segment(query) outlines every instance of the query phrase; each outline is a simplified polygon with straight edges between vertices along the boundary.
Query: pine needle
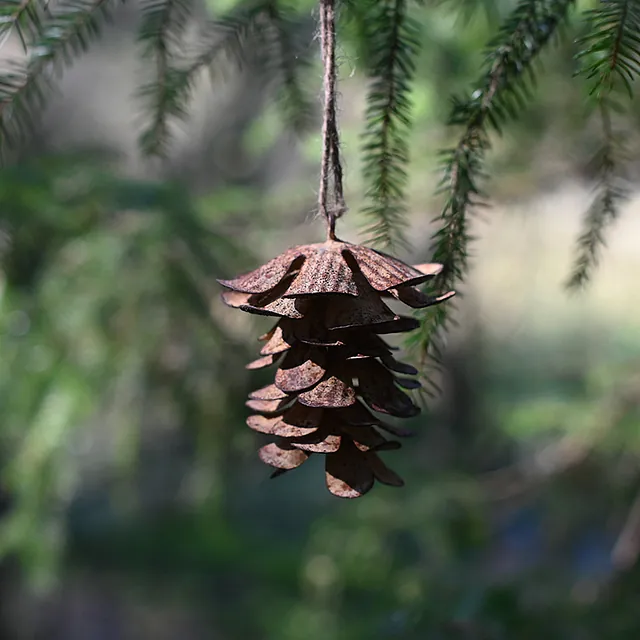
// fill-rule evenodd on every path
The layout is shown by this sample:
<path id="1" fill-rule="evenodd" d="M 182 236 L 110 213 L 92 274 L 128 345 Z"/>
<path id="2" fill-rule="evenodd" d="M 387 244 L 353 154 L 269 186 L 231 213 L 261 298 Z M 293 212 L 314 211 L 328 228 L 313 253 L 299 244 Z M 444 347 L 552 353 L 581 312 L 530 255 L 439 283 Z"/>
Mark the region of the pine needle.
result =
<path id="1" fill-rule="evenodd" d="M 622 138 L 614 132 L 611 117 L 613 111 L 622 111 L 621 99 L 633 97 L 632 84 L 640 70 L 640 3 L 636 0 L 612 0 L 608 2 L 601 2 L 597 8 L 587 13 L 588 34 L 580 42 L 584 47 L 576 57 L 583 64 L 579 72 L 590 84 L 590 95 L 602 121 L 603 139 L 602 148 L 595 159 L 599 170 L 599 185 L 593 202 L 584 217 L 583 230 L 577 241 L 576 256 L 572 272 L 566 283 L 567 289 L 574 290 L 586 287 L 599 260 L 600 249 L 605 245 L 605 231 L 618 217 L 620 204 L 626 199 L 628 191 L 622 175 L 625 153 Z"/>
<path id="2" fill-rule="evenodd" d="M 485 62 L 485 71 L 468 98 L 454 100 L 449 119 L 449 126 L 463 128 L 455 146 L 442 152 L 442 178 L 439 191 L 445 196 L 445 204 L 436 221 L 438 228 L 433 238 L 435 242 L 433 260 L 444 265 L 443 273 L 434 281 L 434 288 L 441 292 L 454 289 L 464 278 L 468 269 L 470 235 L 469 228 L 469 216 L 472 210 L 483 204 L 483 195 L 480 185 L 484 178 L 484 165 L 486 153 L 490 147 L 490 133 L 501 131 L 502 126 L 510 119 L 516 118 L 530 91 L 534 73 L 533 64 L 542 50 L 548 45 L 566 19 L 576 0 L 521 0 L 501 27 L 497 37 L 489 44 Z M 419 358 L 423 362 L 434 355 L 438 339 L 450 322 L 451 304 L 445 309 L 439 309 L 434 320 L 430 311 L 420 314 L 421 328 L 409 344 L 419 352 Z"/>
<path id="3" fill-rule="evenodd" d="M 362 212 L 371 220 L 366 230 L 368 243 L 388 250 L 407 244 L 404 232 L 406 224 L 406 188 L 408 179 L 407 168 L 409 161 L 409 136 L 412 122 L 410 92 L 415 73 L 415 61 L 420 48 L 420 32 L 418 24 L 407 14 L 407 0 L 384 0 L 372 14 L 366 16 L 369 52 L 369 74 L 371 81 L 367 98 L 366 121 L 363 146 L 364 160 L 363 172 L 367 189 L 365 195 L 367 203 Z"/>
<path id="4" fill-rule="evenodd" d="M 50 72 L 62 66 L 69 66 L 99 36 L 101 23 L 108 15 L 114 0 L 61 0 L 45 19 L 36 3 L 24 2 L 16 5 L 8 20 L 3 26 L 2 37 L 9 37 L 12 28 L 17 29 L 22 40 L 27 56 L 26 63 L 15 61 L 5 62 L 5 67 L 0 73 L 0 150 L 4 155 L 8 147 L 15 146 L 30 130 L 33 111 L 41 107 L 48 85 Z"/>

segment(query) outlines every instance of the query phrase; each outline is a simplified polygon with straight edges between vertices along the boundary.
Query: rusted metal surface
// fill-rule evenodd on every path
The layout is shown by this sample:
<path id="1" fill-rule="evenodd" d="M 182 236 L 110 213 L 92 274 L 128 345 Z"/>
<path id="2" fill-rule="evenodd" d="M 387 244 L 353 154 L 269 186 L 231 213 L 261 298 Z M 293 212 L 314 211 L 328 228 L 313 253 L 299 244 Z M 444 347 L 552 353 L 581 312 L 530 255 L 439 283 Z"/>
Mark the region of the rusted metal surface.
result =
<path id="1" fill-rule="evenodd" d="M 404 333 L 412 331 L 418 328 L 420 325 L 419 321 L 415 318 L 408 316 L 401 316 L 396 320 L 385 323 L 376 324 L 371 326 L 371 331 L 372 331 L 379 335 L 398 333 Z"/>
<path id="2" fill-rule="evenodd" d="M 291 268 L 295 260 L 303 254 L 306 246 L 291 248 L 255 270 L 231 280 L 217 280 L 221 285 L 235 291 L 254 294 L 267 292 L 275 287 L 284 277 Z"/>
<path id="3" fill-rule="evenodd" d="M 275 375 L 275 385 L 284 392 L 291 393 L 302 391 L 315 385 L 323 378 L 326 372 L 325 364 L 326 360 L 326 353 L 322 349 L 311 347 L 303 344 L 290 350 L 284 358 Z"/>
<path id="4" fill-rule="evenodd" d="M 283 317 L 295 319 L 300 319 L 304 317 L 304 309 L 299 301 L 285 298 L 279 298 L 271 302 L 267 302 L 261 306 L 256 303 L 261 300 L 256 300 L 256 296 L 249 294 L 233 291 L 227 291 L 222 294 L 222 299 L 228 306 L 239 309 L 243 311 L 257 315 Z"/>
<path id="5" fill-rule="evenodd" d="M 285 321 L 284 320 L 276 326 L 260 351 L 260 354 L 264 356 L 278 354 L 288 350 L 292 345 L 289 340 L 285 339 L 282 325 Z"/>
<path id="6" fill-rule="evenodd" d="M 388 441 L 374 428 L 370 426 L 342 426 L 341 431 L 344 435 L 352 440 L 361 451 L 366 451 L 383 445 Z"/>
<path id="7" fill-rule="evenodd" d="M 298 275 L 295 279 L 287 292 L 286 296 L 302 296 L 324 294 L 339 294 L 353 296 L 358 296 L 358 288 L 353 278 L 353 273 L 343 258 L 341 250 L 343 243 L 329 242 L 318 245 L 311 245 Z"/>
<path id="8" fill-rule="evenodd" d="M 252 415 L 247 418 L 247 425 L 255 431 L 269 435 L 272 435 L 284 438 L 296 438 L 308 435 L 316 431 L 317 427 L 307 428 L 293 425 L 286 422 L 283 416 L 269 417 L 258 415 Z"/>
<path id="9" fill-rule="evenodd" d="M 354 388 L 347 382 L 335 376 L 330 376 L 318 384 L 310 390 L 300 394 L 298 398 L 301 403 L 309 407 L 338 408 L 350 406 L 356 402 L 356 396 Z"/>
<path id="10" fill-rule="evenodd" d="M 438 304 L 447 300 L 455 295 L 454 290 L 438 296 L 430 296 L 423 293 L 415 287 L 409 286 L 403 286 L 389 289 L 389 293 L 395 298 L 407 305 L 413 308 L 424 308 Z"/>
<path id="11" fill-rule="evenodd" d="M 228 290 L 222 294 L 226 305 L 251 313 L 281 317 L 273 329 L 261 337 L 260 357 L 246 367 L 253 370 L 277 364 L 274 383 L 251 393 L 246 405 L 257 413 L 247 418 L 247 425 L 254 431 L 275 438 L 275 442 L 260 448 L 259 457 L 263 462 L 275 468 L 272 477 L 286 473 L 304 463 L 310 455 L 325 455 L 326 486 L 331 493 L 342 498 L 356 498 L 368 492 L 377 481 L 393 486 L 403 486 L 403 481 L 383 463 L 377 452 L 399 449 L 400 442 L 388 439 L 380 431 L 399 437 L 411 435 L 410 431 L 384 422 L 369 410 L 405 418 L 415 416 L 420 410 L 400 388 L 415 389 L 420 387 L 414 367 L 396 360 L 390 346 L 379 336 L 414 330 L 419 324 L 415 318 L 396 315 L 385 303 L 382 297 L 394 297 L 410 307 L 420 308 L 446 301 L 453 293 L 429 298 L 414 286 L 438 274 L 443 267 L 436 264 L 410 266 L 386 254 L 362 246 L 331 240 L 323 243 L 294 247 L 256 270 L 235 279 L 221 282 Z"/>
<path id="12" fill-rule="evenodd" d="M 358 288 L 353 279 L 353 270 L 359 270 L 375 290 L 380 292 L 405 284 L 417 284 L 425 281 L 439 272 L 441 265 L 433 264 L 419 265 L 415 268 L 381 252 L 362 246 L 334 240 L 329 240 L 323 243 L 293 247 L 255 270 L 231 280 L 217 280 L 221 285 L 234 291 L 253 294 L 265 293 L 277 286 L 287 275 L 299 269 L 298 273 L 293 278 L 286 295 L 291 296 L 326 294 L 342 294 L 358 296 Z"/>
<path id="13" fill-rule="evenodd" d="M 265 463 L 271 466 L 281 469 L 288 470 L 296 468 L 305 462 L 309 457 L 307 453 L 301 450 L 292 447 L 288 448 L 284 448 L 282 443 L 271 443 L 261 448 L 259 452 L 260 459 Z"/>
<path id="14" fill-rule="evenodd" d="M 256 370 L 268 367 L 274 364 L 277 358 L 272 355 L 267 355 L 251 362 L 244 366 L 248 370 Z"/>
<path id="15" fill-rule="evenodd" d="M 358 379 L 358 392 L 369 406 L 376 411 L 403 418 L 414 417 L 420 412 L 419 408 L 412 402 L 411 398 L 396 386 L 395 377 L 380 363 L 376 361 L 367 361 L 360 363 L 354 364 L 354 374 Z"/>
<path id="16" fill-rule="evenodd" d="M 360 245 L 348 245 L 344 248 L 354 257 L 360 270 L 375 290 L 380 292 L 404 284 L 418 284 L 424 282 L 433 275 L 424 273 L 388 255 Z"/>
<path id="17" fill-rule="evenodd" d="M 332 433 L 327 429 L 320 429 L 313 433 L 299 438 L 292 439 L 291 443 L 293 447 L 309 452 L 327 454 L 336 452 L 339 449 L 341 441 L 341 434 Z"/>
<path id="18" fill-rule="evenodd" d="M 268 400 L 250 399 L 245 403 L 247 407 L 257 412 L 263 413 L 268 415 L 281 413 L 289 406 L 288 398 L 281 400 Z"/>
<path id="19" fill-rule="evenodd" d="M 395 321 L 399 318 L 381 299 L 379 295 L 369 288 L 361 287 L 361 292 L 356 301 L 344 296 L 336 296 L 327 301 L 325 313 L 325 326 L 330 330 L 367 326 Z"/>
<path id="20" fill-rule="evenodd" d="M 325 466 L 326 486 L 331 493 L 341 498 L 356 498 L 362 496 L 372 489 L 375 479 L 374 474 L 363 453 L 348 439 L 344 438 L 338 451 L 331 455 L 327 455 Z"/>
<path id="21" fill-rule="evenodd" d="M 287 398 L 287 394 L 279 389 L 276 385 L 271 384 L 255 391 L 251 392 L 249 396 L 251 399 L 272 401 L 273 400 L 279 400 Z"/>
<path id="22" fill-rule="evenodd" d="M 324 410 L 320 408 L 309 407 L 297 402 L 283 415 L 283 421 L 290 425 L 302 428 L 317 428 L 322 422 L 324 415 Z"/>

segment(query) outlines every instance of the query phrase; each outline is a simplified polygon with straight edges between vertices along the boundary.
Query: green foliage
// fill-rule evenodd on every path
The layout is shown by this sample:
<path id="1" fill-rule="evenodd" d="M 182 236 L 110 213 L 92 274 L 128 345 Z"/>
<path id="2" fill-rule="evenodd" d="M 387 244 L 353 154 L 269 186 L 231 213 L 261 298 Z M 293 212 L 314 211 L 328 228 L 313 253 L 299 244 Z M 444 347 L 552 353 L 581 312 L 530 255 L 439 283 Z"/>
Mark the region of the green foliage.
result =
<path id="1" fill-rule="evenodd" d="M 0 42 L 6 42 L 5 38 L 9 37 L 13 29 L 15 29 L 24 45 L 30 39 L 33 34 L 37 34 L 41 30 L 42 8 L 37 0 L 9 0 L 8 2 L 4 2 L 0 8 Z"/>
<path id="2" fill-rule="evenodd" d="M 156 72 L 151 80 L 141 88 L 140 94 L 146 101 L 150 122 L 140 136 L 140 147 L 147 155 L 163 157 L 167 155 L 172 123 L 186 118 L 194 87 L 204 70 L 208 70 L 214 75 L 217 66 L 226 59 L 240 65 L 247 60 L 246 49 L 256 45 L 259 51 L 251 57 L 251 62 L 261 68 L 267 79 L 276 79 L 278 102 L 288 125 L 297 131 L 304 131 L 310 123 L 312 108 L 300 77 L 308 70 L 309 52 L 304 50 L 300 42 L 300 16 L 283 0 L 247 0 L 232 6 L 225 15 L 209 20 L 201 31 L 194 51 L 190 52 L 181 38 L 190 15 L 190 0 L 158 2 L 154 0 L 143 6 L 143 24 L 138 37 L 145 46 L 145 55 L 155 61 Z"/>
<path id="3" fill-rule="evenodd" d="M 607 2 L 600 2 L 597 8 L 587 12 L 585 17 L 588 23 L 588 33 L 578 42 L 584 47 L 577 55 L 577 59 L 585 62 L 580 73 L 593 83 L 590 92 L 596 99 L 606 98 L 619 84 L 632 96 L 632 84 L 640 68 L 640 45 L 637 34 L 640 30 L 640 4 L 634 0 L 611 0 Z"/>
<path id="4" fill-rule="evenodd" d="M 391 249 L 394 245 L 405 244 L 403 229 L 406 222 L 406 200 L 407 166 L 409 162 L 409 139 L 411 124 L 411 109 L 410 92 L 415 73 L 415 60 L 420 48 L 420 30 L 417 22 L 408 15 L 408 3 L 404 0 L 386 0 L 371 7 L 365 15 L 365 29 L 368 52 L 368 64 L 367 73 L 371 79 L 367 100 L 366 119 L 363 150 L 364 176 L 367 186 L 365 197 L 367 201 L 364 212 L 371 220 L 367 232 L 369 242 L 382 248 Z"/>
<path id="5" fill-rule="evenodd" d="M 159 376 L 166 381 L 178 377 L 185 386 L 178 408 L 194 429 L 211 417 L 202 417 L 202 392 L 207 399 L 217 392 L 221 367 L 236 359 L 225 349 L 244 351 L 210 310 L 211 276 L 230 275 L 246 262 L 246 252 L 205 221 L 181 186 L 119 178 L 101 158 L 85 154 L 48 157 L 4 169 L 0 181 L 0 207 L 3 212 L 2 227 L 12 240 L 2 251 L 3 282 L 0 297 L 0 402 L 3 408 L 3 423 L 0 429 L 2 486 L 10 491 L 16 507 L 0 521 L 0 554 L 17 553 L 37 572 L 47 572 L 64 542 L 62 519 L 70 490 L 74 492 L 84 463 L 76 447 L 106 434 L 105 448 L 93 462 L 104 469 L 117 467 L 123 459 L 122 443 L 145 431 L 145 402 L 167 403 L 165 383 L 157 385 L 153 402 L 150 398 L 150 377 Z M 175 360 L 176 349 L 188 357 Z M 135 460 L 135 450 L 123 458 Z M 224 378 L 230 382 L 234 375 L 227 372 Z M 243 371 L 239 362 L 233 370 Z M 219 408 L 227 406 L 221 397 Z"/>
<path id="6" fill-rule="evenodd" d="M 444 270 L 434 286 L 441 291 L 452 290 L 464 279 L 468 266 L 470 234 L 469 229 L 469 214 L 482 204 L 483 195 L 480 183 L 486 178 L 483 169 L 492 131 L 499 133 L 508 120 L 517 117 L 524 107 L 529 96 L 534 74 L 533 64 L 566 19 L 575 0 L 521 0 L 502 25 L 496 38 L 488 44 L 485 60 L 485 70 L 468 97 L 454 99 L 448 122 L 449 126 L 463 130 L 454 147 L 442 151 L 442 175 L 439 191 L 446 200 L 437 222 L 438 228 L 434 235 L 435 247 L 432 260 L 444 264 Z M 443 308 L 423 314 L 422 330 L 412 340 L 424 359 L 429 355 L 438 357 L 436 339 L 448 320 L 448 310 Z"/>
<path id="7" fill-rule="evenodd" d="M 577 254 L 572 272 L 567 284 L 571 290 L 586 286 L 598 262 L 599 252 L 605 242 L 605 231 L 618 217 L 620 204 L 626 200 L 628 190 L 620 173 L 620 165 L 624 158 L 624 144 L 619 136 L 614 136 L 608 107 L 605 101 L 601 101 L 600 113 L 603 125 L 603 146 L 593 162 L 598 164 L 599 181 L 598 192 L 584 219 L 584 228 L 577 241 Z"/>
<path id="8" fill-rule="evenodd" d="M 313 52 L 306 41 L 309 34 L 298 14 L 287 3 L 270 0 L 265 6 L 265 15 L 268 23 L 257 30 L 260 58 L 268 74 L 276 79 L 278 102 L 284 120 L 289 128 L 298 133 L 306 132 L 312 123 L 313 104 L 303 82 L 303 77 L 311 72 L 310 62 Z"/>
<path id="9" fill-rule="evenodd" d="M 187 117 L 194 89 L 204 70 L 213 71 L 223 58 L 246 62 L 248 48 L 257 48 L 251 60 L 275 85 L 286 124 L 298 132 L 308 129 L 313 110 L 302 76 L 310 74 L 311 48 L 306 44 L 308 21 L 303 15 L 310 3 L 287 0 L 241 0 L 231 3 L 225 14 L 204 21 L 192 46 L 187 43 L 186 29 L 192 20 L 191 0 L 151 0 L 141 3 L 142 18 L 138 35 L 143 57 L 150 63 L 150 79 L 139 89 L 148 118 L 140 136 L 140 147 L 147 156 L 167 156 L 174 127 Z M 357 25 L 369 85 L 363 151 L 368 240 L 385 248 L 404 243 L 409 138 L 412 118 L 411 90 L 416 81 L 416 61 L 422 44 L 417 11 L 432 12 L 441 7 L 458 10 L 467 18 L 479 8 L 490 19 L 511 5 L 505 2 L 470 3 L 464 0 L 434 2 L 398 0 L 356 2 L 344 0 L 343 20 Z M 441 191 L 446 199 L 435 236 L 435 257 L 447 266 L 440 284 L 451 287 L 463 279 L 467 268 L 468 214 L 482 199 L 483 168 L 492 132 L 499 132 L 508 120 L 518 116 L 529 102 L 534 60 L 550 42 L 575 2 L 571 0 L 520 0 L 503 23 L 496 38 L 488 46 L 484 74 L 467 97 L 455 99 L 448 123 L 463 130 L 457 143 L 443 152 Z M 3 145 L 20 140 L 30 128 L 30 117 L 45 98 L 52 70 L 71 62 L 97 38 L 101 22 L 114 3 L 108 0 L 63 0 L 51 11 L 31 0 L 13 0 L 4 6 L 0 37 L 18 33 L 25 47 L 26 61 L 8 62 L 0 76 L 0 125 Z M 578 245 L 579 253 L 569 286 L 583 285 L 595 264 L 604 229 L 614 217 L 624 193 L 620 176 L 620 147 L 612 130 L 609 135 L 610 111 L 618 105 L 611 95 L 625 88 L 629 92 L 639 64 L 637 39 L 640 10 L 635 0 L 618 0 L 600 3 L 586 14 L 587 30 L 578 59 L 584 62 L 581 73 L 591 82 L 590 91 L 606 121 L 600 174 L 601 184 Z M 444 317 L 429 325 L 442 326 Z"/>
<path id="10" fill-rule="evenodd" d="M 140 135 L 140 146 L 143 152 L 150 156 L 162 156 L 166 155 L 168 141 L 170 137 L 169 124 L 170 119 L 185 118 L 187 113 L 187 102 L 188 94 L 180 91 L 180 86 L 176 81 L 179 76 L 173 67 L 173 60 L 183 46 L 183 36 L 192 11 L 191 0 L 146 0 L 141 4 L 142 20 L 138 38 L 143 48 L 143 56 L 154 64 L 155 72 L 152 80 L 140 88 L 139 94 L 147 104 L 152 120 Z"/>
<path id="11" fill-rule="evenodd" d="M 495 19 L 499 14 L 499 3 L 495 0 L 436 0 L 431 2 L 436 6 L 444 5 L 447 9 L 454 8 L 459 11 L 461 15 L 465 20 L 469 20 L 479 11 L 484 12 L 488 19 Z M 428 4 L 430 0 L 416 0 L 421 4 Z"/>
<path id="12" fill-rule="evenodd" d="M 185 31 L 192 20 L 192 0 L 150 0 L 141 3 L 141 21 L 138 35 L 142 56 L 149 64 L 150 77 L 137 91 L 148 118 L 139 137 L 140 149 L 148 156 L 167 156 L 174 127 L 187 117 L 194 88 L 204 70 L 212 71 L 224 56 L 238 62 L 246 58 L 244 49 L 248 42 L 257 43 L 259 50 L 252 62 L 260 64 L 268 79 L 277 80 L 277 92 L 286 122 L 298 131 L 305 130 L 311 121 L 312 107 L 301 77 L 308 70 L 310 51 L 300 30 L 303 19 L 286 0 L 244 0 L 234 5 L 225 15 L 207 20 L 197 36 L 195 47 L 187 46 Z M 15 32 L 21 37 L 25 53 L 25 61 L 6 61 L 4 70 L 0 71 L 0 150 L 17 145 L 30 131 L 33 114 L 45 101 L 52 73 L 71 63 L 98 38 L 101 23 L 111 10 L 115 0 L 61 0 L 50 13 L 41 1 L 11 2 L 5 11 L 0 29 L 0 38 L 8 38 Z"/>
<path id="13" fill-rule="evenodd" d="M 620 99 L 633 96 L 632 85 L 640 69 L 640 3 L 634 0 L 614 0 L 606 3 L 601 2 L 596 9 L 587 12 L 588 33 L 579 41 L 583 47 L 576 57 L 582 64 L 579 72 L 590 84 L 590 94 L 597 108 L 602 121 L 603 137 L 602 147 L 595 159 L 597 164 L 600 181 L 597 194 L 585 217 L 583 231 L 577 242 L 577 254 L 573 270 L 568 282 L 568 287 L 574 289 L 585 286 L 598 262 L 599 251 L 605 241 L 604 231 L 618 216 L 620 203 L 624 201 L 627 191 L 622 174 L 625 150 L 621 137 L 614 132 L 612 122 L 612 113 L 624 111 Z"/>
<path id="14" fill-rule="evenodd" d="M 219 292 L 213 280 L 256 266 L 258 258 L 247 254 L 256 241 L 270 258 L 277 238 L 278 247 L 299 240 L 297 227 L 281 225 L 283 211 L 308 207 L 308 189 L 279 184 L 266 222 L 259 186 L 218 187 L 198 201 L 182 185 L 122 177 L 123 168 L 89 155 L 41 156 L 0 171 L 0 407 L 0 491 L 11 498 L 0 522 L 0 554 L 15 555 L 40 574 L 62 560 L 60 603 L 73 596 L 76 576 L 95 610 L 108 598 L 108 619 L 133 637 L 194 637 L 365 640 L 380 638 L 632 638 L 638 636 L 638 617 L 631 603 L 638 590 L 638 567 L 623 574 L 610 558 L 615 537 L 624 529 L 637 491 L 640 417 L 638 406 L 636 302 L 611 286 L 604 304 L 578 308 L 570 326 L 551 316 L 547 334 L 535 325 L 548 308 L 516 307 L 520 294 L 535 306 L 552 288 L 519 294 L 495 312 L 490 292 L 505 287 L 503 270 L 478 285 L 486 340 L 473 325 L 468 342 L 443 353 L 446 392 L 431 411 L 414 421 L 416 435 L 397 456 L 408 487 L 400 493 L 383 489 L 359 505 L 329 502 L 316 469 L 300 474 L 295 483 L 270 482 L 256 460 L 252 436 L 244 426 L 244 328 L 213 302 Z M 305 96 L 300 59 L 283 71 L 284 50 L 314 51 L 303 43 L 312 3 L 278 3 L 279 18 L 261 2 L 226 2 L 227 12 L 206 22 L 182 50 L 186 35 L 160 19 L 165 4 L 145 5 L 149 63 L 156 89 L 159 39 L 164 42 L 168 74 L 183 110 L 165 109 L 156 132 L 169 137 L 157 149 L 168 153 L 173 127 L 188 111 L 191 94 L 202 72 L 221 69 L 225 58 L 258 66 L 285 97 L 288 73 Z M 467 137 L 461 148 L 455 138 L 446 156 L 444 189 L 455 242 L 445 250 L 462 256 L 462 278 L 469 250 L 468 213 L 484 202 L 483 185 L 493 135 L 515 116 L 530 127 L 530 59 L 546 41 L 523 17 L 525 39 L 512 41 L 506 31 L 495 44 L 476 92 L 454 103 L 451 134 Z M 411 80 L 403 94 L 410 104 L 413 89 L 438 97 L 477 69 L 475 53 L 488 28 L 485 19 L 461 24 L 452 11 L 481 3 L 447 0 L 436 14 L 427 0 L 405 6 L 435 36 L 422 42 L 422 58 L 410 54 Z M 381 10 L 375 0 L 348 0 L 339 18 L 360 22 L 355 73 L 364 68 L 373 87 L 383 76 L 370 73 L 377 56 L 368 39 L 367 9 Z M 59 605 L 28 599 L 16 578 L 0 568 L 0 612 L 7 608 L 3 582 L 30 618 Z M 424 315 L 420 346 L 441 346 L 440 333 L 451 322 L 444 306 Z M 597 157 L 619 186 L 622 132 L 610 129 L 612 154 Z M 7 1 L 12 33 L 20 18 L 26 42 L 38 28 Z M 535 282 L 551 279 L 558 255 L 544 256 Z M 406 145 L 410 128 L 392 112 L 397 137 Z M 483 108 L 491 71 L 506 70 Z M 390 203 L 404 208 L 405 177 L 398 171 L 400 191 Z M 44 635 L 72 634 L 47 618 Z M 614 80 L 621 87 L 601 101 L 623 103 L 624 81 Z M 147 112 L 152 127 L 155 95 L 150 90 Z M 458 163 L 467 181 L 456 182 L 452 163 Z M 20 635 L 32 638 L 29 622 L 22 620 Z M 405 156 L 399 153 L 392 161 L 408 171 Z M 424 166 L 418 162 L 411 176 L 420 181 Z M 95 616 L 82 616 L 85 636 Z M 422 125 L 413 132 L 420 145 L 425 138 Z M 544 110 L 535 130 L 554 115 Z M 283 195 L 289 188 L 297 197 L 293 206 Z M 433 57 L 444 42 L 447 58 Z M 501 13 L 514 3 L 495 2 Z M 390 79 L 402 78 L 399 62 Z M 606 218 L 596 213 L 590 229 Z M 273 20 L 289 38 L 284 43 Z"/>
<path id="15" fill-rule="evenodd" d="M 5 150 L 7 144 L 16 144 L 30 129 L 32 111 L 43 104 L 45 90 L 50 80 L 51 72 L 71 63 L 78 55 L 86 51 L 90 44 L 99 34 L 100 24 L 115 3 L 111 0 L 61 0 L 51 12 L 45 11 L 39 2 L 21 2 L 3 25 L 4 31 L 0 37 L 7 38 L 11 35 L 11 29 L 16 29 L 24 45 L 26 61 L 6 61 L 7 68 L 0 71 L 0 151 Z"/>

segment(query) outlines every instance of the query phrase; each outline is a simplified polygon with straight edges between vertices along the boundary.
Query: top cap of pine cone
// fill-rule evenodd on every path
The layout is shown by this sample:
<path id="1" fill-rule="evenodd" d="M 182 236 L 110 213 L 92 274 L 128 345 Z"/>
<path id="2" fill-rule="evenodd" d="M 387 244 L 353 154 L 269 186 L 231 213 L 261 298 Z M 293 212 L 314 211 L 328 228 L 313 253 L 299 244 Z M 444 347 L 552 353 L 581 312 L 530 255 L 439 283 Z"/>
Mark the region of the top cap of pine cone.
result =
<path id="1" fill-rule="evenodd" d="M 257 269 L 231 280 L 219 280 L 220 284 L 235 291 L 250 294 L 260 294 L 272 291 L 289 273 L 296 272 L 283 297 L 289 298 L 319 294 L 342 294 L 358 297 L 359 289 L 354 274 L 360 271 L 374 290 L 382 292 L 401 286 L 419 284 L 442 271 L 442 265 L 436 264 L 421 265 L 419 270 L 404 263 L 384 253 L 362 246 L 331 239 L 322 243 L 303 245 L 289 249 Z"/>

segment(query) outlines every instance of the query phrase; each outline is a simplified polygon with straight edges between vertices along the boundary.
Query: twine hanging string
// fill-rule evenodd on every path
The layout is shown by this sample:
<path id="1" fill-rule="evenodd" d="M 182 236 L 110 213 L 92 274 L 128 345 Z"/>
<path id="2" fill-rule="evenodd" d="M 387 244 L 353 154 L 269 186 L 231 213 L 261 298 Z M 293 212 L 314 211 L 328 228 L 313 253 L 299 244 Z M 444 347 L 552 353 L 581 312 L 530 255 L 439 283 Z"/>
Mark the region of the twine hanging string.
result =
<path id="1" fill-rule="evenodd" d="M 340 144 L 337 123 L 337 80 L 335 54 L 335 40 L 336 36 L 335 21 L 335 0 L 320 0 L 320 31 L 322 55 L 324 70 L 324 95 L 322 141 L 322 155 L 319 198 L 319 213 L 325 217 L 327 224 L 328 239 L 335 239 L 335 228 L 336 220 L 344 214 L 346 209 L 344 198 L 342 168 L 340 160 Z"/>

